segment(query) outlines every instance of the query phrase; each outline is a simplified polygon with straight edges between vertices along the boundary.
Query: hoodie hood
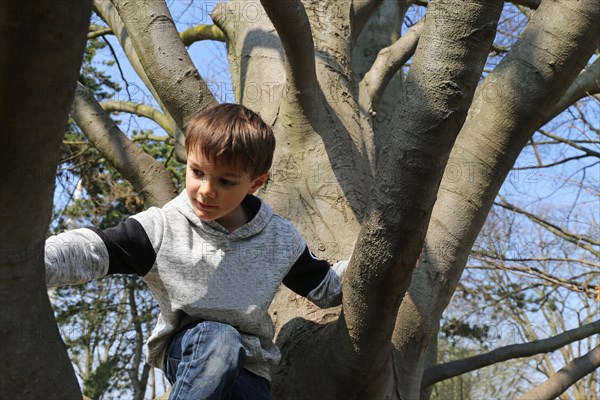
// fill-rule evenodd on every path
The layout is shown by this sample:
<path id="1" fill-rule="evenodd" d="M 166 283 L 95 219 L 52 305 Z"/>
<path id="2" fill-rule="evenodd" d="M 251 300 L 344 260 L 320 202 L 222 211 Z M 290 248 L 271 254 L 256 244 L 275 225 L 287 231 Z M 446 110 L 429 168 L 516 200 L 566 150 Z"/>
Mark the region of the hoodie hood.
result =
<path id="1" fill-rule="evenodd" d="M 167 205 L 173 207 L 180 213 L 192 224 L 200 228 L 208 234 L 215 237 L 227 237 L 228 240 L 242 240 L 260 233 L 273 216 L 273 209 L 259 198 L 253 195 L 246 195 L 242 203 L 253 216 L 249 222 L 232 232 L 230 232 L 216 221 L 203 221 L 195 214 L 186 191 L 184 189 L 178 196 Z"/>

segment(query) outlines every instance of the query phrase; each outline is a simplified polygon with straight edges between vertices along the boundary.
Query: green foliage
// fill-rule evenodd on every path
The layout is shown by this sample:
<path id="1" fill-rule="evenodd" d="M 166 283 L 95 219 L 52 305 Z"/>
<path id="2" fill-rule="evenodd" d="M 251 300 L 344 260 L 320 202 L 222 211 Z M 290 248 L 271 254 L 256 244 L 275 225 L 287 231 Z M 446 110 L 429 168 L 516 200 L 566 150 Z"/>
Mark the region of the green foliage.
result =
<path id="1" fill-rule="evenodd" d="M 440 330 L 445 336 L 450 338 L 458 336 L 458 337 L 474 339 L 481 343 L 488 339 L 489 326 L 485 325 L 470 324 L 456 318 L 452 318 L 443 324 Z"/>
<path id="2" fill-rule="evenodd" d="M 107 360 L 102 362 L 101 362 L 91 374 L 84 379 L 84 387 L 83 394 L 93 399 L 99 399 L 110 387 L 110 382 L 113 378 L 114 370 L 118 363 L 119 359 L 119 355 L 114 355 Z"/>

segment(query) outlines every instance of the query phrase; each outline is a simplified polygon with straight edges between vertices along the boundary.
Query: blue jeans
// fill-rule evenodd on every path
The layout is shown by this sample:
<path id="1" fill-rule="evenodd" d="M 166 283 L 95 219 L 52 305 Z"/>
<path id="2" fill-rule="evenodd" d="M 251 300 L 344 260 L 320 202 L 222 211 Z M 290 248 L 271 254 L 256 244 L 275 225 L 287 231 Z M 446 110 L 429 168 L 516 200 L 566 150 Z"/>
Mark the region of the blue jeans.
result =
<path id="1" fill-rule="evenodd" d="M 244 369 L 246 354 L 241 342 L 240 333 L 234 328 L 225 324 L 208 321 L 204 321 L 183 330 L 175 335 L 170 345 L 165 363 L 166 377 L 173 386 L 169 400 L 270 400 L 270 388 L 268 380 Z"/>

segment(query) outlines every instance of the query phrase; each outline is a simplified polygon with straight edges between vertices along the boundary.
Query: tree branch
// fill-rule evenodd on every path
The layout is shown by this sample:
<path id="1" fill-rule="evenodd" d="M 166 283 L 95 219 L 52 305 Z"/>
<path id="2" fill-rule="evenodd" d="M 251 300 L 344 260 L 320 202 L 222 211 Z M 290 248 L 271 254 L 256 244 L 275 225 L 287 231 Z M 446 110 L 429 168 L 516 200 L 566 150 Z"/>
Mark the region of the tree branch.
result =
<path id="1" fill-rule="evenodd" d="M 527 343 L 511 345 L 496 349 L 490 352 L 459 360 L 433 366 L 426 369 L 423 376 L 422 387 L 426 387 L 447 379 L 501 362 L 517 358 L 528 357 L 538 354 L 551 352 L 570 343 L 581 340 L 594 334 L 600 333 L 600 320 L 595 322 L 581 326 L 550 338 L 534 341 Z"/>
<path id="2" fill-rule="evenodd" d="M 110 27 L 106 27 L 94 24 L 90 24 L 89 29 L 89 31 L 87 35 L 87 40 L 92 39 L 109 34 L 113 34 L 113 32 L 111 28 Z"/>
<path id="3" fill-rule="evenodd" d="M 590 293 L 595 291 L 595 286 L 589 283 L 576 283 L 573 279 L 569 280 L 552 275 L 535 267 L 524 266 L 506 265 L 502 262 L 499 265 L 489 260 L 491 259 L 505 261 L 500 257 L 495 257 L 484 253 L 482 256 L 474 256 L 474 258 L 486 263 L 490 265 L 492 268 L 521 273 L 539 278 L 552 284 L 552 285 L 559 286 L 578 292 Z M 600 266 L 594 265 L 597 269 Z"/>
<path id="4" fill-rule="evenodd" d="M 600 27 L 597 23 L 600 13 L 595 0 L 557 1 L 543 1 L 518 40 L 494 70 L 479 86 L 467 118 L 451 152 L 449 165 L 462 167 L 462 179 L 455 179 L 456 168 L 445 170 L 433 210 L 425 243 L 425 259 L 415 271 L 409 292 L 403 301 L 399 312 L 393 340 L 401 364 L 423 365 L 424 349 L 436 332 L 440 317 L 450 300 L 459 281 L 471 249 L 483 225 L 501 186 L 514 164 L 517 157 L 534 132 L 539 129 L 554 106 L 575 79 L 597 47 L 600 36 Z M 407 386 L 420 384 L 421 370 L 415 368 L 402 370 L 403 381 L 401 385 Z"/>
<path id="5" fill-rule="evenodd" d="M 498 195 L 502 202 L 502 203 L 495 202 L 493 204 L 525 216 L 532 221 L 559 237 L 589 251 L 600 258 L 600 253 L 591 246 L 600 246 L 600 241 L 594 239 L 585 235 L 577 235 L 547 221 L 540 217 L 526 211 L 510 203 L 502 196 Z M 586 241 L 589 245 L 585 243 Z"/>
<path id="6" fill-rule="evenodd" d="M 351 12 L 353 15 L 350 20 L 351 21 L 352 37 L 353 42 L 355 42 L 373 14 L 380 7 L 384 0 L 352 0 Z"/>
<path id="7" fill-rule="evenodd" d="M 147 118 L 155 122 L 171 137 L 175 137 L 175 133 L 171 124 L 167 116 L 149 105 L 123 101 L 116 101 L 112 100 L 103 102 L 99 105 L 108 113 L 115 112 L 125 112 Z"/>
<path id="8" fill-rule="evenodd" d="M 502 261 L 513 262 L 536 262 L 540 263 L 551 262 L 559 262 L 576 263 L 600 269 L 600 264 L 588 261 L 581 259 L 563 258 L 555 257 L 523 258 L 519 257 L 517 258 L 505 257 L 500 254 L 491 254 L 487 252 L 479 250 L 473 250 L 472 254 L 476 256 L 489 258 Z"/>
<path id="9" fill-rule="evenodd" d="M 189 46 L 195 42 L 207 40 L 226 42 L 225 34 L 215 25 L 201 24 L 179 33 L 181 39 L 185 46 Z M 105 27 L 98 25 L 90 24 L 90 30 L 86 38 L 91 39 L 106 35 L 115 35 L 111 27 Z"/>
<path id="10" fill-rule="evenodd" d="M 314 47 L 310 23 L 304 7 L 299 0 L 261 0 L 261 3 L 274 26 L 282 43 L 286 58 L 286 71 L 290 94 L 297 99 L 304 110 L 311 114 L 314 109 L 322 107 L 315 99 L 314 95 L 319 86 L 316 74 Z"/>
<path id="11" fill-rule="evenodd" d="M 570 140 L 560 137 L 542 129 L 538 129 L 538 132 L 545 136 L 546 136 L 558 142 L 568 144 L 568 145 L 584 152 L 588 155 L 595 157 L 600 158 L 600 153 L 596 151 L 586 147 L 580 145 L 575 141 Z"/>
<path id="12" fill-rule="evenodd" d="M 495 33 L 496 27 L 502 8 L 502 2 L 474 1 L 455 3 L 443 1 L 431 1 L 422 37 L 427 37 L 420 45 L 400 96 L 400 103 L 390 123 L 393 130 L 381 155 L 372 188 L 368 207 L 345 278 L 342 316 L 338 319 L 339 340 L 348 340 L 352 345 L 351 351 L 356 353 L 351 367 L 358 375 L 381 368 L 382 363 L 390 362 L 388 345 L 398 309 L 408 288 L 415 264 L 422 248 L 422 242 L 440 181 L 439 166 L 447 163 L 447 156 L 463 123 Z M 355 398 L 379 398 L 376 392 L 354 393 Z M 373 376 L 370 389 L 374 390 L 382 376 Z M 411 387 L 418 395 L 420 385 Z M 444 88 L 440 87 L 439 82 L 444 82 Z"/>
<path id="13" fill-rule="evenodd" d="M 519 398 L 521 400 L 551 400 L 556 398 L 566 391 L 566 390 L 580 379 L 596 370 L 600 365 L 600 345 L 596 347 L 583 356 L 574 359 L 553 375 L 548 380 L 529 391 Z"/>
<path id="14" fill-rule="evenodd" d="M 132 67 L 161 107 L 173 127 L 170 131 L 175 131 L 175 153 L 176 159 L 180 162 L 185 162 L 187 156 L 185 151 L 184 142 L 185 138 L 182 130 L 177 124 L 163 103 L 147 75 L 145 70 L 140 61 L 121 18 L 110 0 L 94 0 L 94 12 L 103 19 L 115 34 Z"/>
<path id="15" fill-rule="evenodd" d="M 136 191 L 143 195 L 147 206 L 161 206 L 176 196 L 177 192 L 170 175 L 166 169 L 152 157 L 132 143 L 110 118 L 101 107 L 87 88 L 78 83 L 71 113 L 76 122 L 83 132 L 98 150 L 115 168 L 121 175 L 131 183 Z"/>
<path id="16" fill-rule="evenodd" d="M 578 160 L 592 156 L 588 154 L 581 154 L 579 155 L 570 157 L 547 164 L 528 165 L 521 167 L 514 167 L 512 171 L 529 170 L 533 169 L 537 170 L 545 168 L 551 168 L 572 161 Z"/>
<path id="17" fill-rule="evenodd" d="M 220 28 L 215 25 L 200 24 L 200 25 L 192 27 L 180 33 L 180 36 L 184 45 L 189 46 L 194 43 L 199 41 L 208 40 L 218 41 L 222 42 L 226 42 L 226 37 L 224 33 Z"/>
<path id="18" fill-rule="evenodd" d="M 555 106 L 546 120 L 547 123 L 583 97 L 600 93 L 600 58 L 596 58 L 596 60 L 589 66 L 582 71 L 564 95 Z"/>
<path id="19" fill-rule="evenodd" d="M 371 68 L 367 73 L 360 84 L 364 85 L 364 89 L 369 93 L 370 99 L 370 107 L 369 112 L 374 113 L 377 109 L 381 98 L 388 84 L 395 74 L 412 56 L 415 51 L 424 26 L 424 21 L 422 18 L 418 23 L 411 27 L 407 33 L 390 46 L 381 50 Z"/>
<path id="20" fill-rule="evenodd" d="M 158 95 L 177 124 L 181 128 L 185 126 L 186 121 L 198 112 L 217 104 L 216 99 L 196 69 L 177 31 L 171 15 L 164 1 L 149 0 L 132 2 L 125 0 L 111 0 L 123 22 L 141 64 Z"/>

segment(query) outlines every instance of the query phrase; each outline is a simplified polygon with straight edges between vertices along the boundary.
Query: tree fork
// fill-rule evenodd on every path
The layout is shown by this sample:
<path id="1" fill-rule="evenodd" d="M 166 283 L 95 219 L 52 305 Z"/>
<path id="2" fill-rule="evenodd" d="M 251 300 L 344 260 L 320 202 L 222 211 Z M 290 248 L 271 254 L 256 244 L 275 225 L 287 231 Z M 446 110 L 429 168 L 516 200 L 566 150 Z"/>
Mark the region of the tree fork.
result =
<path id="1" fill-rule="evenodd" d="M 496 25 L 502 9 L 502 2 L 471 2 L 454 9 L 446 1 L 430 4 L 430 15 L 402 93 L 399 110 L 390 123 L 397 131 L 389 140 L 379 162 L 371 200 L 345 280 L 343 313 L 337 322 L 318 329 L 320 339 L 312 339 L 312 347 L 297 345 L 305 351 L 303 357 L 295 353 L 294 364 L 287 366 L 297 381 L 303 382 L 316 373 L 332 381 L 346 381 L 334 389 L 316 388 L 324 392 L 309 392 L 303 386 L 305 398 L 384 398 L 391 395 L 391 335 L 400 302 L 409 285 L 412 269 L 419 255 L 425 230 L 441 176 L 435 166 L 444 165 L 455 138 L 464 120 L 495 33 Z M 289 396 L 298 395 L 299 389 L 292 390 Z M 430 62 L 434 57 L 440 59 L 439 63 Z M 443 82 L 441 87 L 431 82 Z M 414 388 L 418 393 L 420 385 Z"/>

